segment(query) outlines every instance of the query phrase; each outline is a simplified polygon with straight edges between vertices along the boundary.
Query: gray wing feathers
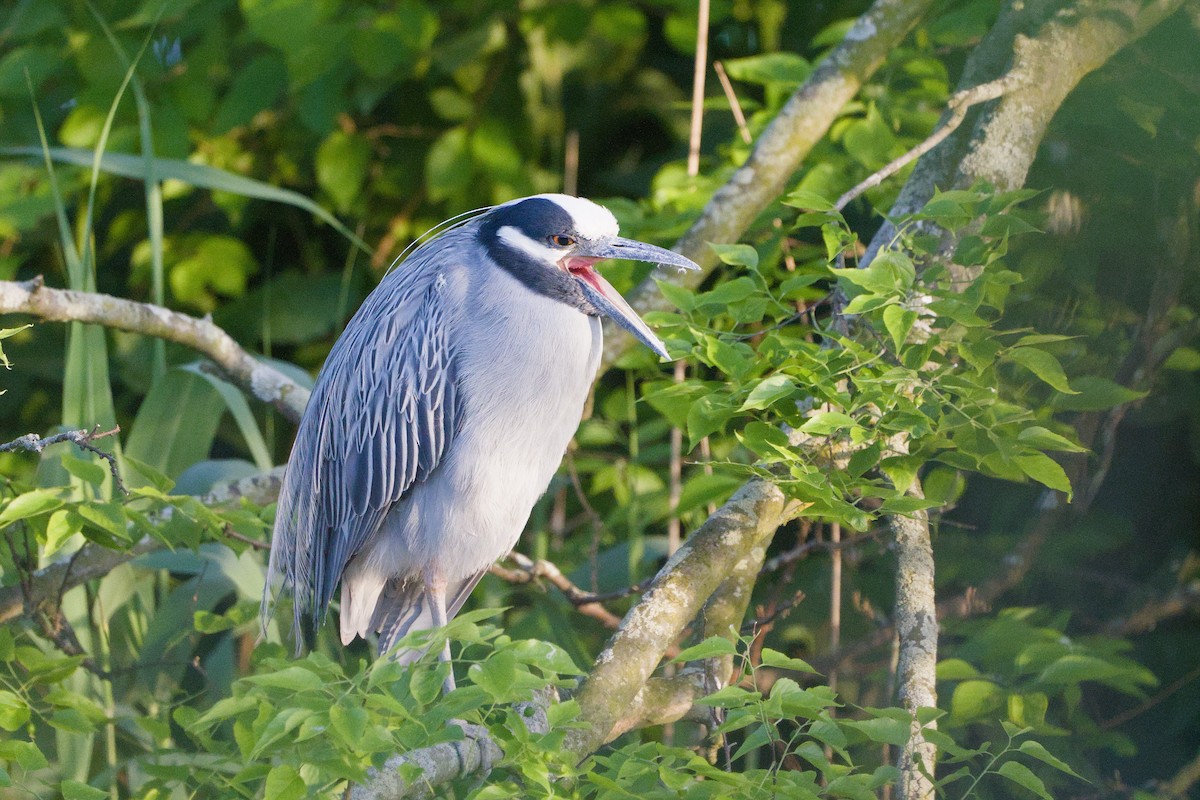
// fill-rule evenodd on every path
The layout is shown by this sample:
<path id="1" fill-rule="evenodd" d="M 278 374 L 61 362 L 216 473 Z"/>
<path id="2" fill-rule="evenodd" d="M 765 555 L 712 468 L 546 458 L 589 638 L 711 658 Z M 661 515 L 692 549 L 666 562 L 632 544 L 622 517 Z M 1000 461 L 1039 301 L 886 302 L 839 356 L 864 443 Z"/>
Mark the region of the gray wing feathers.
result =
<path id="1" fill-rule="evenodd" d="M 280 493 L 263 612 L 268 614 L 274 577 L 281 574 L 284 587 L 294 591 L 296 624 L 307 611 L 320 621 L 347 564 L 378 528 L 392 505 L 414 484 L 434 471 L 456 431 L 460 406 L 451 344 L 446 334 L 447 298 L 443 296 L 446 280 L 427 262 L 391 273 L 358 311 L 328 357 L 302 419 Z"/>
<path id="2" fill-rule="evenodd" d="M 401 581 L 393 578 L 381 593 L 370 627 L 379 631 L 378 647 L 380 655 L 384 655 L 410 630 L 424 630 L 434 627 L 432 613 L 423 584 L 418 580 Z M 460 609 L 474 588 L 488 570 L 486 569 L 447 587 L 447 618 L 452 619 Z M 425 649 L 400 649 L 393 656 L 402 664 L 412 663 L 424 655 Z"/>

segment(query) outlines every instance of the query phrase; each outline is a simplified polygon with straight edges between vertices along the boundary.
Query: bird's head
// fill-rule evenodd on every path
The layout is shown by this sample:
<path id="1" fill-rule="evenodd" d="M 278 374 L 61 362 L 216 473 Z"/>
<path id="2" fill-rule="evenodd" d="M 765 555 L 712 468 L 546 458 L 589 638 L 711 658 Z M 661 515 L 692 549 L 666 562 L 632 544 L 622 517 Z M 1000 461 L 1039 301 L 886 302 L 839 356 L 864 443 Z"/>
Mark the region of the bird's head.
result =
<path id="1" fill-rule="evenodd" d="M 690 269 L 700 269 L 694 262 L 667 249 L 620 237 L 617 220 L 606 208 L 585 199 L 559 194 L 545 194 L 512 201 L 490 210 L 482 219 L 479 230 L 480 239 L 493 260 L 532 290 L 575 307 L 587 314 L 608 316 L 662 357 L 669 357 L 663 344 L 619 294 L 594 268 L 597 262 L 607 259 L 625 259 Z"/>

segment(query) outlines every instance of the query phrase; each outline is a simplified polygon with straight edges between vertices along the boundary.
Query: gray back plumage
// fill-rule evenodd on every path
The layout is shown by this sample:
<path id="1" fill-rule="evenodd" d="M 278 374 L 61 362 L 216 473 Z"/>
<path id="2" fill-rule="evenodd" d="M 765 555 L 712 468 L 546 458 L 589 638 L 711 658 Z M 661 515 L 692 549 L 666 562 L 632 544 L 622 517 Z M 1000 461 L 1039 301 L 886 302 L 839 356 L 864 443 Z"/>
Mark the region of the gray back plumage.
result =
<path id="1" fill-rule="evenodd" d="M 436 238 L 437 247 L 422 246 L 386 278 L 363 304 L 333 348 L 320 373 L 299 428 L 279 496 L 263 611 L 265 620 L 277 582 L 295 595 L 294 624 L 298 632 L 304 612 L 312 615 L 314 628 L 323 618 L 345 566 L 379 528 L 391 507 L 415 484 L 426 479 L 445 455 L 457 431 L 461 413 L 453 343 L 447 335 L 459 300 L 442 267 L 472 263 L 471 251 L 478 246 L 471 222 Z"/>

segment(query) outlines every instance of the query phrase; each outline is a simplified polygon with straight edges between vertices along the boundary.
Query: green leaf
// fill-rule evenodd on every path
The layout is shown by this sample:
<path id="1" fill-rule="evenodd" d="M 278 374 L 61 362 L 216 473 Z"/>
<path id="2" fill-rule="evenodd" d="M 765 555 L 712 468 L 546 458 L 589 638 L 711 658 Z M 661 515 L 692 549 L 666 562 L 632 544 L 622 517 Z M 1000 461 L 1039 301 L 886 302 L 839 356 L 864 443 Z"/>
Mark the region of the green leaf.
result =
<path id="1" fill-rule="evenodd" d="M 368 256 L 373 252 L 364 242 L 326 210 L 301 194 L 216 168 L 177 159 L 153 158 L 152 162 L 155 175 L 159 180 L 176 180 L 198 187 L 291 205 L 312 214 L 331 226 Z M 143 156 L 106 152 L 101 155 L 98 166 L 101 171 L 129 178 L 145 180 L 146 164 Z M 91 150 L 64 148 L 50 148 L 49 157 L 55 161 L 82 166 L 92 166 L 94 155 Z M 0 147 L 0 155 L 19 156 L 39 156 L 43 153 L 39 147 Z"/>
<path id="2" fill-rule="evenodd" d="M 112 547 L 131 541 L 130 533 L 127 526 L 127 519 L 122 505 L 118 502 L 92 503 L 79 505 L 73 510 L 90 528 L 100 532 L 112 538 L 113 542 L 105 542 L 103 536 L 99 541 L 106 546 Z M 90 534 L 90 530 L 85 529 L 85 535 Z"/>
<path id="3" fill-rule="evenodd" d="M 683 312 L 689 312 L 693 309 L 695 296 L 693 292 L 668 280 L 654 279 L 660 292 L 666 299 Z"/>
<path id="4" fill-rule="evenodd" d="M 672 659 L 672 663 L 683 663 L 719 657 L 736 655 L 737 651 L 735 643 L 729 639 L 721 636 L 712 636 L 699 643 L 685 649 Z"/>
<path id="5" fill-rule="evenodd" d="M 95 486 L 101 486 L 110 473 L 107 467 L 95 462 L 83 460 L 65 452 L 60 457 L 60 462 L 69 474 Z"/>
<path id="6" fill-rule="evenodd" d="M 1163 363 L 1163 367 L 1171 370 L 1192 372 L 1200 370 L 1200 350 L 1191 347 L 1181 346 L 1172 351 Z"/>
<path id="7" fill-rule="evenodd" d="M 757 268 L 759 261 L 758 252 L 752 247 L 745 244 L 723 244 L 709 243 L 709 247 L 714 251 L 723 263 L 735 266 L 743 266 L 753 270 Z"/>
<path id="8" fill-rule="evenodd" d="M 896 146 L 896 137 L 873 103 L 866 116 L 852 122 L 846 127 L 843 140 L 844 147 L 851 157 L 868 168 L 875 169 L 881 167 L 889 161 Z"/>
<path id="9" fill-rule="evenodd" d="M 918 314 L 897 304 L 885 306 L 882 316 L 884 325 L 892 339 L 895 349 L 900 350 L 906 342 L 909 332 L 918 318 Z"/>
<path id="10" fill-rule="evenodd" d="M 1041 761 L 1062 772 L 1082 780 L 1086 780 L 1072 769 L 1068 764 L 1052 754 L 1040 743 L 1034 740 L 1024 740 L 1018 749 L 1021 753 Z"/>
<path id="11" fill-rule="evenodd" d="M 369 716 L 366 710 L 356 705 L 348 705 L 349 700 L 345 700 L 330 707 L 330 721 L 336 731 L 351 745 L 361 741 L 369 720 Z"/>
<path id="12" fill-rule="evenodd" d="M 338 130 L 329 134 L 319 147 L 316 154 L 316 176 L 319 186 L 333 199 L 335 207 L 342 213 L 347 213 L 362 189 L 371 155 L 370 145 L 364 137 Z"/>
<path id="13" fill-rule="evenodd" d="M 28 328 L 32 327 L 31 323 L 12 328 L 0 329 L 0 341 L 15 335 Z M 5 355 L 2 347 L 0 347 L 0 367 L 6 368 L 11 368 L 11 364 Z"/>
<path id="14" fill-rule="evenodd" d="M 738 411 L 756 410 L 768 408 L 777 401 L 794 393 L 796 389 L 796 383 L 789 377 L 782 374 L 777 374 L 769 377 L 757 384 L 751 391 Z"/>
<path id="15" fill-rule="evenodd" d="M 873 741 L 898 746 L 902 746 L 906 744 L 910 736 L 910 721 L 886 716 L 881 716 L 871 719 L 841 722 L 844 726 L 861 732 Z"/>
<path id="16" fill-rule="evenodd" d="M 830 411 L 822 411 L 813 416 L 800 426 L 799 430 L 815 435 L 827 435 L 839 430 L 852 427 L 856 424 L 852 417 L 840 412 Z"/>
<path id="17" fill-rule="evenodd" d="M 15 731 L 25 725 L 30 718 L 31 710 L 25 701 L 13 692 L 6 690 L 0 690 L 0 727 L 8 731 Z"/>
<path id="18" fill-rule="evenodd" d="M 82 520 L 79 516 L 64 509 L 59 509 L 52 513 L 47 523 L 46 536 L 43 548 L 43 558 L 48 559 L 54 556 L 71 537 L 80 532 L 82 525 Z"/>
<path id="19" fill-rule="evenodd" d="M 1002 706 L 1005 700 L 1005 693 L 1002 688 L 992 681 L 984 680 L 966 680 L 956 686 L 951 698 L 951 714 L 957 719 L 964 722 L 981 718 Z"/>
<path id="20" fill-rule="evenodd" d="M 1010 721 L 1023 727 L 1039 728 L 1045 725 L 1045 716 L 1048 710 L 1049 704 L 1048 696 L 1043 692 L 1031 692 L 1029 693 L 1013 693 L 1008 696 L 1008 716 Z"/>
<path id="21" fill-rule="evenodd" d="M 1086 452 L 1086 448 L 1060 435 L 1040 426 L 1032 426 L 1022 430 L 1017 440 L 1042 450 L 1072 452 Z"/>
<path id="22" fill-rule="evenodd" d="M 1083 654 L 1068 654 L 1058 659 L 1046 667 L 1039 677 L 1039 682 L 1051 684 L 1075 684 L 1085 681 L 1096 681 L 1114 678 L 1125 671 L 1122 667 L 1097 657 Z"/>
<path id="23" fill-rule="evenodd" d="M 763 648 L 761 655 L 762 664 L 765 666 L 808 673 L 818 674 L 816 670 L 806 662 L 798 658 L 791 657 L 770 648 Z"/>
<path id="24" fill-rule="evenodd" d="M 64 800 L 104 800 L 109 797 L 108 792 L 74 780 L 64 780 L 60 785 L 60 790 Z"/>
<path id="25" fill-rule="evenodd" d="M 1072 492 L 1069 479 L 1062 467 L 1053 459 L 1042 453 L 1034 453 L 1012 457 L 1013 461 L 1026 476 L 1052 489 L 1066 493 L 1069 500 Z"/>
<path id="26" fill-rule="evenodd" d="M 783 201 L 786 205 L 798 208 L 822 212 L 832 211 L 834 206 L 833 201 L 823 195 L 813 191 L 798 189 L 788 194 Z"/>
<path id="27" fill-rule="evenodd" d="M 1067 395 L 1057 395 L 1052 400 L 1052 404 L 1055 409 L 1069 411 L 1095 411 L 1104 410 L 1135 401 L 1147 396 L 1149 392 L 1130 389 L 1107 378 L 1091 376 L 1075 378 L 1071 385 L 1075 392 Z"/>
<path id="28" fill-rule="evenodd" d="M 1062 368 L 1057 358 L 1045 351 L 1034 347 L 1014 347 L 1005 352 L 1005 357 L 1023 366 L 1053 388 L 1064 394 L 1077 394 L 1076 390 L 1072 389 Z"/>
<path id="29" fill-rule="evenodd" d="M 782 51 L 726 60 L 722 62 L 730 77 L 735 80 L 763 85 L 777 83 L 789 86 L 797 86 L 807 78 L 812 68 L 808 62 L 797 54 Z"/>
<path id="30" fill-rule="evenodd" d="M 291 666 L 277 671 L 249 676 L 244 680 L 259 686 L 285 689 L 293 691 L 315 691 L 323 687 L 324 682 L 319 674 L 299 666 Z"/>
<path id="31" fill-rule="evenodd" d="M 938 680 L 960 680 L 976 678 L 980 674 L 976 668 L 964 660 L 956 658 L 951 658 L 938 662 L 936 670 L 936 676 Z"/>
<path id="32" fill-rule="evenodd" d="M 307 795 L 306 784 L 295 768 L 285 763 L 271 768 L 267 776 L 264 787 L 264 796 L 273 800 L 299 800 Z"/>
<path id="33" fill-rule="evenodd" d="M 996 772 L 1032 792 L 1045 800 L 1054 800 L 1047 790 L 1042 780 L 1035 775 L 1027 766 L 1015 761 L 1005 761 Z"/>
<path id="34" fill-rule="evenodd" d="M 722 313 L 728 306 L 746 299 L 760 291 L 751 277 L 742 276 L 720 284 L 710 291 L 701 294 L 696 297 L 695 307 L 705 313 Z"/>
<path id="35" fill-rule="evenodd" d="M 0 513 L 0 527 L 16 521 L 40 515 L 61 507 L 64 503 L 56 490 L 36 489 L 17 496 L 5 505 Z"/>

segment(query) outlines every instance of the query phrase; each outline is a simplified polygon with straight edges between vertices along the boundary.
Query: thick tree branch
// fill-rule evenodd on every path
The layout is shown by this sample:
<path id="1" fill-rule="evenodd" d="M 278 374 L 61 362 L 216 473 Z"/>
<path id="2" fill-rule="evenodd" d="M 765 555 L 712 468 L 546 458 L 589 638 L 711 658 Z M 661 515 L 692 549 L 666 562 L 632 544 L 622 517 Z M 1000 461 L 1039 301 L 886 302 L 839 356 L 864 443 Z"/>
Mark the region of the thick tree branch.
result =
<path id="1" fill-rule="evenodd" d="M 916 713 L 922 708 L 937 708 L 936 677 L 938 630 L 934 583 L 935 571 L 928 516 L 923 510 L 907 516 L 894 515 L 888 519 L 894 535 L 896 555 L 896 630 L 900 643 L 900 658 L 898 666 L 899 694 L 901 704 L 912 716 L 910 740 L 901 750 L 897 766 L 901 771 L 899 794 L 901 798 L 933 797 L 934 791 L 931 777 L 937 748 L 923 737 Z M 919 484 L 915 481 L 908 494 L 915 497 L 923 497 Z"/>
<path id="2" fill-rule="evenodd" d="M 659 573 L 649 591 L 629 613 L 597 659 L 576 697 L 586 727 L 569 731 L 565 746 L 582 757 L 616 736 L 623 720 L 670 645 L 735 567 L 757 549 L 764 551 L 776 529 L 799 513 L 803 505 L 787 499 L 775 485 L 756 478 L 744 486 L 681 546 Z"/>
<path id="3" fill-rule="evenodd" d="M 735 243 L 751 225 L 785 190 L 789 181 L 816 143 L 823 137 L 845 106 L 933 4 L 931 0 L 877 0 L 856 22 L 843 41 L 822 60 L 761 135 L 748 159 L 710 199 L 698 218 L 674 247 L 702 267 L 679 277 L 684 286 L 698 287 L 719 262 L 707 243 Z M 631 304 L 639 313 L 670 308 L 652 279 L 647 279 L 628 295 Z M 612 366 L 633 340 L 624 330 L 606 322 L 602 370 Z"/>
<path id="4" fill-rule="evenodd" d="M 290 421 L 298 421 L 308 400 L 309 392 L 272 367 L 254 358 L 223 330 L 206 319 L 199 319 L 158 306 L 126 300 L 106 295 L 45 287 L 41 278 L 23 282 L 0 281 L 0 314 L 24 314 L 51 321 L 92 323 L 162 339 L 187 346 L 207 356 L 255 398 L 273 405 Z"/>

